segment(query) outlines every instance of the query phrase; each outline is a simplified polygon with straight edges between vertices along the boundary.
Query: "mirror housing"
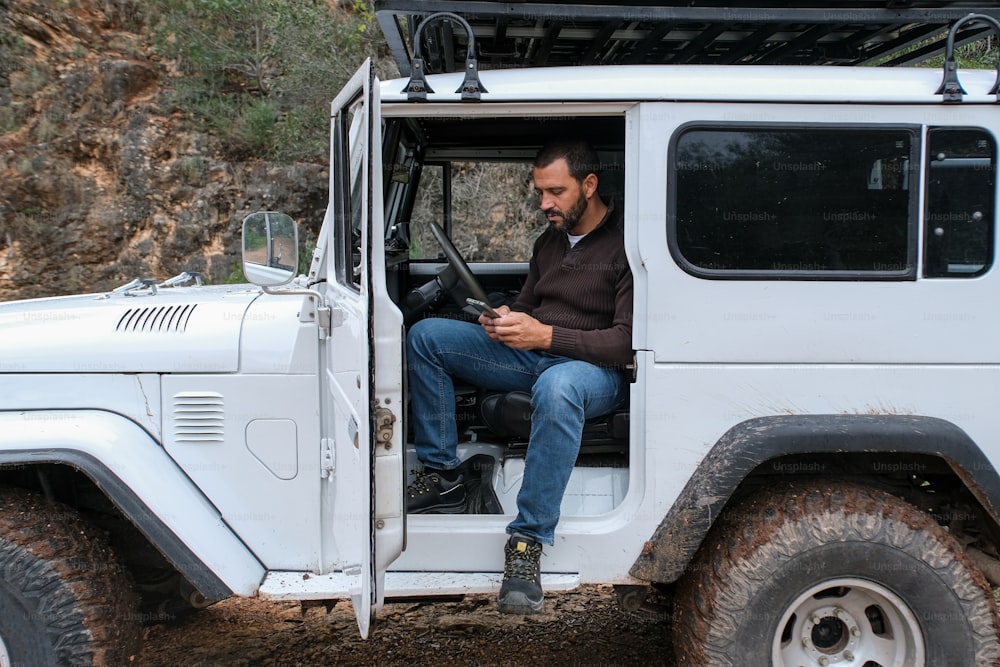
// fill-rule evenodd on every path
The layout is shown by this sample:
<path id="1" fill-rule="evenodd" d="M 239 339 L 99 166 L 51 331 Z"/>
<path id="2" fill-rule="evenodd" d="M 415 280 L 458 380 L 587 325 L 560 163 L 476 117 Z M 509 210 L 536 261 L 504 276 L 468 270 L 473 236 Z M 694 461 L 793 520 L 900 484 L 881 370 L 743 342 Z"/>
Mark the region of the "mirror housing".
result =
<path id="1" fill-rule="evenodd" d="M 278 212 L 262 211 L 251 214 L 243 220 L 242 235 L 243 243 L 242 254 L 243 272 L 249 282 L 262 287 L 274 287 L 286 284 L 294 278 L 297 272 L 299 251 L 296 225 L 290 216 Z"/>

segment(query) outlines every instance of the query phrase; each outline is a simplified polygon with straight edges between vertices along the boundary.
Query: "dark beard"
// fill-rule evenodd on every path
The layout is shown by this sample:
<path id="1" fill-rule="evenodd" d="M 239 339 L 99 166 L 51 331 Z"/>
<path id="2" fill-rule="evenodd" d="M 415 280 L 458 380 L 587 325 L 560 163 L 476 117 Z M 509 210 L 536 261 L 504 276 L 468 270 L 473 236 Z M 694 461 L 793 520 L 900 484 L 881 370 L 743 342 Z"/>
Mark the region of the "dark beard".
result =
<path id="1" fill-rule="evenodd" d="M 550 209 L 543 212 L 547 215 L 552 214 L 559 215 L 562 219 L 557 221 L 549 220 L 550 226 L 569 235 L 577 228 L 581 218 L 587 207 L 587 201 L 581 190 L 579 198 L 570 209 L 564 212 L 558 209 Z"/>

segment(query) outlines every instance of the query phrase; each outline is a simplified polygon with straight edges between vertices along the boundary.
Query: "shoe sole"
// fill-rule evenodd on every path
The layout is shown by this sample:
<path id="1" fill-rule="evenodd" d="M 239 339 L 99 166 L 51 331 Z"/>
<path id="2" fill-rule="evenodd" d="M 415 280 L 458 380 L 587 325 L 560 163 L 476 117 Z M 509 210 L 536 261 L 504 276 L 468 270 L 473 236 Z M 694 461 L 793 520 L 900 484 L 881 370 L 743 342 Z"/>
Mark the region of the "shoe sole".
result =
<path id="1" fill-rule="evenodd" d="M 502 600 L 498 600 L 497 609 L 502 613 L 528 615 L 541 612 L 543 608 L 544 599 L 536 602 L 532 601 L 521 593 L 512 593 Z"/>
<path id="2" fill-rule="evenodd" d="M 466 512 L 466 508 L 468 495 L 468 489 L 466 498 L 460 505 L 441 505 L 417 509 L 408 509 L 407 514 L 462 514 Z"/>

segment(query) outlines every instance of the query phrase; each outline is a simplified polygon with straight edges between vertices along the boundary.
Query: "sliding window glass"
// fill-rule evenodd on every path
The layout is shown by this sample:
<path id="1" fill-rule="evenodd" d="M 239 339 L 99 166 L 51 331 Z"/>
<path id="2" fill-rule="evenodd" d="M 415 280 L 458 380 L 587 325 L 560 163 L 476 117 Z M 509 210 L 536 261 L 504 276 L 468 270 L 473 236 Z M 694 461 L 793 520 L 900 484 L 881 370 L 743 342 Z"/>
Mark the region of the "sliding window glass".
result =
<path id="1" fill-rule="evenodd" d="M 996 157 L 996 144 L 992 136 L 984 130 L 963 128 L 931 128 L 928 134 L 924 243 L 925 253 L 923 273 L 925 277 L 973 277 L 981 275 L 991 267 L 994 254 Z"/>
<path id="2" fill-rule="evenodd" d="M 674 258 L 690 273 L 710 278 L 815 279 L 915 279 L 916 231 L 916 205 L 912 190 L 918 142 L 916 129 L 905 127 L 789 127 L 769 126 L 694 126 L 683 129 L 672 141 L 668 209 L 668 233 Z"/>

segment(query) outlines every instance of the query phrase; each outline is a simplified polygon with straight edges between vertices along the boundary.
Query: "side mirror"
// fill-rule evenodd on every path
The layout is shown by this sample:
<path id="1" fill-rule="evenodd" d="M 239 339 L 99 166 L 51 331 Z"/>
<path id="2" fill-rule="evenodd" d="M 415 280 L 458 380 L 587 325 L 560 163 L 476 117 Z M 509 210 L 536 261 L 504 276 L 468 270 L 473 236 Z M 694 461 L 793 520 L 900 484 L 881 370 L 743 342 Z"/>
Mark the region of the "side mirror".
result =
<path id="1" fill-rule="evenodd" d="M 286 214 L 266 211 L 251 214 L 243 220 L 243 273 L 251 283 L 265 287 L 272 287 L 284 285 L 293 279 L 298 269 L 298 256 L 299 252 L 296 223 Z"/>

